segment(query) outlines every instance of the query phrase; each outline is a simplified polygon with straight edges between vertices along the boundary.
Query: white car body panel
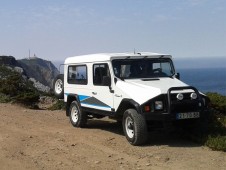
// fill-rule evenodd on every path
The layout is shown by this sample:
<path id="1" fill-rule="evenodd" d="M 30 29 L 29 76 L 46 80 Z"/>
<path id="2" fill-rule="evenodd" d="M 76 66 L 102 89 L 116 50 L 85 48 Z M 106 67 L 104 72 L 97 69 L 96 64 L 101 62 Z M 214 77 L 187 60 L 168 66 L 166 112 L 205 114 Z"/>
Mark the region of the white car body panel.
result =
<path id="1" fill-rule="evenodd" d="M 118 81 L 116 84 L 117 89 L 118 88 L 126 94 L 125 98 L 130 98 L 137 102 L 137 103 L 142 104 L 151 99 L 161 94 L 166 94 L 169 88 L 174 87 L 179 87 L 188 86 L 188 85 L 175 78 L 159 78 L 158 80 L 152 79 L 154 80 L 144 81 L 140 79 L 135 79 L 122 81 Z"/>

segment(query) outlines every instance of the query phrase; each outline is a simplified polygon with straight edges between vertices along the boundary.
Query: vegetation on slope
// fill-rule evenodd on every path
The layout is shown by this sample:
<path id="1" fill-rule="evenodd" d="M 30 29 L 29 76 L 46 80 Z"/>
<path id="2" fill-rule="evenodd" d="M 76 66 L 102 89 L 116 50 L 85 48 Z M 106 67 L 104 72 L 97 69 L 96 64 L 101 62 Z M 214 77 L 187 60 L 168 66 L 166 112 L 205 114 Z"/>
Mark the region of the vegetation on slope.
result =
<path id="1" fill-rule="evenodd" d="M 226 152 L 226 97 L 216 93 L 207 93 L 207 95 L 210 99 L 211 100 L 211 104 L 210 108 L 211 118 L 209 124 L 209 132 L 207 137 L 206 135 L 205 145 L 215 150 L 219 150 L 224 151 Z"/>
<path id="2" fill-rule="evenodd" d="M 25 78 L 19 73 L 10 68 L 2 66 L 0 66 L 0 85 L 1 83 L 0 90 L 0 102 L 7 102 L 11 101 L 24 104 L 27 105 L 33 106 L 39 99 L 39 93 L 33 86 L 32 82 L 29 81 Z"/>

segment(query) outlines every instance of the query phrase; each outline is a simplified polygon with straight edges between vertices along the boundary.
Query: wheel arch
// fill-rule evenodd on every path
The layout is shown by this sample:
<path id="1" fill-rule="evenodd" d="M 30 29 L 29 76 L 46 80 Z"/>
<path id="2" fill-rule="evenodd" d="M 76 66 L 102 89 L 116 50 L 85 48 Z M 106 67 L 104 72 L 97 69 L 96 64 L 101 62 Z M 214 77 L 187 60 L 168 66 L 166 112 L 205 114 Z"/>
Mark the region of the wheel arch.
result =
<path id="1" fill-rule="evenodd" d="M 80 106 L 81 106 L 80 103 L 80 102 L 79 98 L 77 94 L 68 94 L 67 98 L 66 107 L 66 116 L 69 116 L 69 112 L 70 106 L 73 101 L 77 101 Z"/>
<path id="2" fill-rule="evenodd" d="M 135 101 L 132 99 L 123 99 L 119 106 L 117 110 L 117 114 L 119 117 L 123 117 L 124 112 L 128 109 L 134 109 L 140 114 L 142 113 L 141 109 L 140 104 L 139 104 Z"/>

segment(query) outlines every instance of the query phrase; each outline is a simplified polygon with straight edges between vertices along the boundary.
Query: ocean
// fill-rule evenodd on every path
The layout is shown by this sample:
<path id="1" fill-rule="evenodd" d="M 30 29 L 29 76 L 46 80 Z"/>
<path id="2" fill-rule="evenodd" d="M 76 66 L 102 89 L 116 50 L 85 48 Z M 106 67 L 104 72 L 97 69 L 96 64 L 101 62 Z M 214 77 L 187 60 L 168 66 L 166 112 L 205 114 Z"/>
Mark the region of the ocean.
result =
<path id="1" fill-rule="evenodd" d="M 181 80 L 189 85 L 196 87 L 198 90 L 204 93 L 209 92 L 216 92 L 222 95 L 226 96 L 226 68 L 202 68 L 196 69 L 198 68 L 194 68 L 192 69 L 177 69 L 177 73 L 178 71 L 180 74 L 180 78 Z"/>

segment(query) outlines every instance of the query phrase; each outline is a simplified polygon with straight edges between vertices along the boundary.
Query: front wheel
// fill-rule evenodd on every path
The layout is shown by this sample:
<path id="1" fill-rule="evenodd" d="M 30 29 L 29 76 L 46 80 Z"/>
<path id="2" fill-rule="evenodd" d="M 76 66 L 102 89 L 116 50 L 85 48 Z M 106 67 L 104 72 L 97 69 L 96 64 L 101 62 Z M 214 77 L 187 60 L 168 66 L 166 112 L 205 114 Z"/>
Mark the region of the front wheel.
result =
<path id="1" fill-rule="evenodd" d="M 75 127 L 84 127 L 86 125 L 87 119 L 87 114 L 86 116 L 85 112 L 82 112 L 79 105 L 77 101 L 73 101 L 70 106 L 69 115 L 71 124 Z"/>
<path id="2" fill-rule="evenodd" d="M 127 110 L 126 110 L 123 116 L 123 130 L 126 137 L 130 144 L 135 145 L 141 145 L 146 143 L 147 141 L 147 127 L 146 122 L 144 118 L 141 114 L 137 114 L 139 113 L 134 109 L 129 109 Z"/>

